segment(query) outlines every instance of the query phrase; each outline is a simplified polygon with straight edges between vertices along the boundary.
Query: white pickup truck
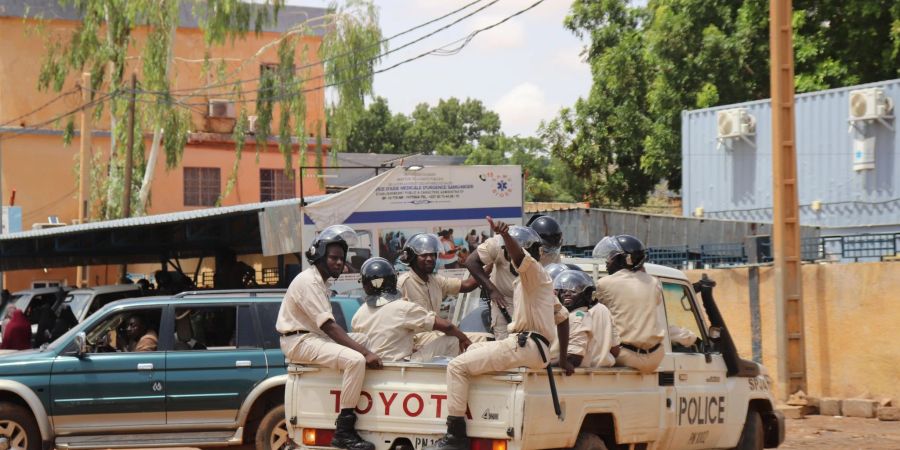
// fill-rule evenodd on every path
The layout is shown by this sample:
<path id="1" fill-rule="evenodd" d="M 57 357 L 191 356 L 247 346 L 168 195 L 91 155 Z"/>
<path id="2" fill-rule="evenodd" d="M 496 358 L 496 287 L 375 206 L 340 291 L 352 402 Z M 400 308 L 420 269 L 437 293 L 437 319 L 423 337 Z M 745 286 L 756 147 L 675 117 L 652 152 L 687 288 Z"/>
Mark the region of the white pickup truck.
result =
<path id="1" fill-rule="evenodd" d="M 557 448 L 594 449 L 686 449 L 719 448 L 757 449 L 777 447 L 785 440 L 784 417 L 775 409 L 768 373 L 761 365 L 740 359 L 712 296 L 713 282 L 705 279 L 692 285 L 682 271 L 648 264 L 646 270 L 663 282 L 665 302 L 657 313 L 672 326 L 689 330 L 700 338 L 694 346 L 684 347 L 665 339 L 666 354 L 657 373 L 644 375 L 630 368 L 577 369 L 574 375 L 566 377 L 557 369 L 554 375 L 562 411 L 561 419 L 555 414 L 546 371 L 521 369 L 475 377 L 470 386 L 467 427 L 472 450 L 503 450 Z M 446 364 L 387 363 L 382 371 L 367 370 L 362 397 L 357 408 L 359 434 L 381 450 L 422 450 L 444 434 L 447 413 Z M 286 416 L 292 438 L 305 449 L 329 448 L 339 404 L 341 375 L 338 371 L 312 366 L 290 365 L 286 393 Z M 601 277 L 604 268 L 587 259 L 571 261 Z M 467 301 L 477 301 L 477 295 L 462 299 L 457 306 L 465 309 Z"/>

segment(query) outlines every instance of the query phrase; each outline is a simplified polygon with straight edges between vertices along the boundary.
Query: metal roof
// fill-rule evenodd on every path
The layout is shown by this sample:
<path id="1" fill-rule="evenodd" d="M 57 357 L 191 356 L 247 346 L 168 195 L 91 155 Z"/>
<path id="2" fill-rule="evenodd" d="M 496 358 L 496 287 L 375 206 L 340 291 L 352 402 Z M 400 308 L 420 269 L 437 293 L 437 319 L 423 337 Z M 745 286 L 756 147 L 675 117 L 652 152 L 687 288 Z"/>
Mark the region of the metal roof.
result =
<path id="1" fill-rule="evenodd" d="M 165 261 L 171 259 L 209 256 L 226 249 L 237 254 L 254 254 L 262 252 L 259 214 L 270 208 L 300 206 L 300 198 L 230 206 L 89 223 L 8 234 L 0 237 L 0 271 L 38 268 L 129 263 L 148 263 Z M 306 197 L 308 203 L 323 199 L 328 196 Z"/>
<path id="2" fill-rule="evenodd" d="M 0 235 L 0 241 L 7 241 L 49 236 L 55 236 L 97 230 L 146 226 L 187 221 L 204 218 L 220 217 L 249 212 L 256 212 L 268 208 L 290 205 L 299 205 L 301 200 L 297 198 L 272 201 L 213 208 L 209 208 L 162 214 L 94 222 L 37 230 L 32 230 Z M 305 197 L 307 205 L 328 197 L 329 195 Z"/>

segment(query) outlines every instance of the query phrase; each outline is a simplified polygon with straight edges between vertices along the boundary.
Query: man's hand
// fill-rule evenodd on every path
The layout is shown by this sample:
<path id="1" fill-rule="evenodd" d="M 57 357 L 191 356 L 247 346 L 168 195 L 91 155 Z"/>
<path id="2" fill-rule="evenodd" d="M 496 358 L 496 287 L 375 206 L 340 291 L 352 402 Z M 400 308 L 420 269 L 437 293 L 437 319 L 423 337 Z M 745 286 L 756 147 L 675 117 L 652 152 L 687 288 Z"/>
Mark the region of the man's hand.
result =
<path id="1" fill-rule="evenodd" d="M 502 221 L 498 221 L 495 223 L 491 217 L 487 216 L 486 218 L 492 231 L 498 234 L 504 234 L 508 233 L 509 229 L 509 225 Z"/>
<path id="2" fill-rule="evenodd" d="M 566 376 L 570 376 L 574 373 L 575 367 L 567 358 L 560 358 L 559 362 L 559 366 L 564 372 Z"/>
<path id="3" fill-rule="evenodd" d="M 490 298 L 498 307 L 507 308 L 508 304 L 504 296 L 496 290 L 490 291 Z"/>
<path id="4" fill-rule="evenodd" d="M 464 338 L 466 339 L 459 339 L 459 347 L 460 353 L 462 353 L 466 351 L 472 343 L 468 338 Z"/>
<path id="5" fill-rule="evenodd" d="M 382 369 L 383 367 L 381 359 L 376 354 L 372 352 L 367 352 L 369 353 L 365 354 L 366 366 L 371 369 Z"/>

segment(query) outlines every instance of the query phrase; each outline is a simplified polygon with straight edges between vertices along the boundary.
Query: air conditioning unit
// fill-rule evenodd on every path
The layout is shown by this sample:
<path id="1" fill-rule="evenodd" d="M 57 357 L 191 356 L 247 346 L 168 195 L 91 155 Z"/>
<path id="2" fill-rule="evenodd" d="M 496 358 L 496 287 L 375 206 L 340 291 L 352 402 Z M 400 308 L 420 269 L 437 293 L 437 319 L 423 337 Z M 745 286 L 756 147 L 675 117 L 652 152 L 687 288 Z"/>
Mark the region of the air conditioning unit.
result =
<path id="1" fill-rule="evenodd" d="M 889 118 L 892 111 L 893 105 L 891 98 L 886 96 L 883 89 L 879 88 L 864 89 L 851 91 L 849 97 L 849 104 L 850 120 L 876 119 Z"/>
<path id="2" fill-rule="evenodd" d="M 735 109 L 722 110 L 717 112 L 717 135 L 719 140 L 725 139 L 742 138 L 746 138 L 755 134 L 755 128 L 756 122 L 754 117 L 748 113 L 745 108 L 733 108 Z"/>
<path id="3" fill-rule="evenodd" d="M 213 118 L 236 118 L 234 102 L 229 100 L 215 99 L 210 99 L 208 106 L 208 117 Z"/>

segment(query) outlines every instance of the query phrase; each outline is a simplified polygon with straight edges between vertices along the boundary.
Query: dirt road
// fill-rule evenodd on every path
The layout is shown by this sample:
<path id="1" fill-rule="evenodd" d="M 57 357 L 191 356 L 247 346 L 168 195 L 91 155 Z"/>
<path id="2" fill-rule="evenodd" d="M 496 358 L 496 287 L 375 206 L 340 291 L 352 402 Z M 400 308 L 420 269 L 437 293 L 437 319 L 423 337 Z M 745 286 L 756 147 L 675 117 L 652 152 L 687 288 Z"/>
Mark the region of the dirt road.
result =
<path id="1" fill-rule="evenodd" d="M 816 415 L 800 420 L 788 420 L 786 424 L 787 428 L 787 437 L 785 443 L 779 449 L 796 449 L 839 450 L 861 449 L 894 450 L 900 449 L 900 422 L 884 422 L 873 419 L 865 419 L 841 417 L 821 416 Z"/>

